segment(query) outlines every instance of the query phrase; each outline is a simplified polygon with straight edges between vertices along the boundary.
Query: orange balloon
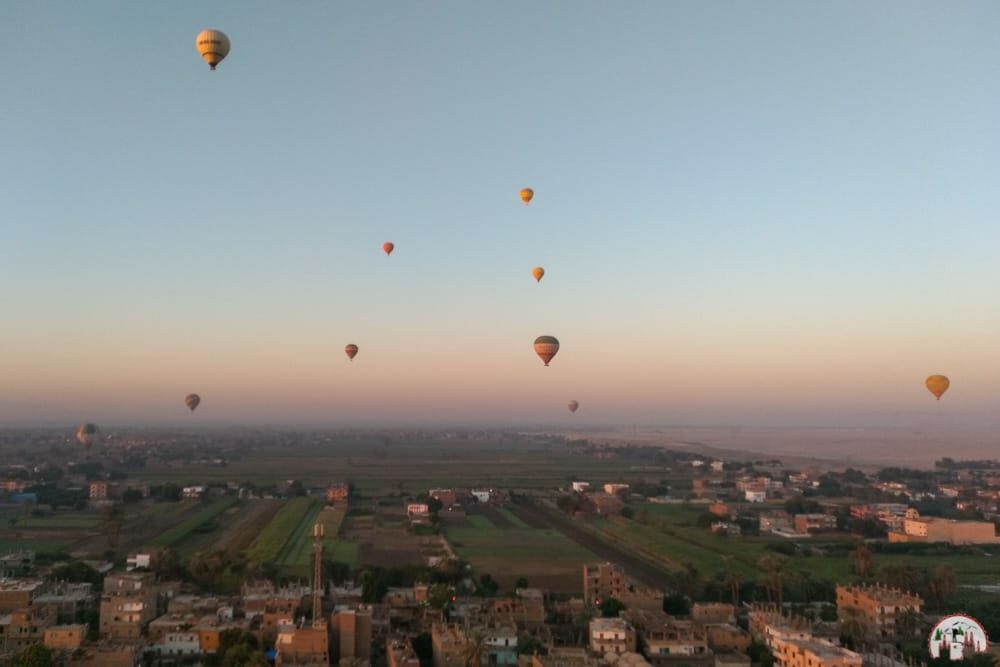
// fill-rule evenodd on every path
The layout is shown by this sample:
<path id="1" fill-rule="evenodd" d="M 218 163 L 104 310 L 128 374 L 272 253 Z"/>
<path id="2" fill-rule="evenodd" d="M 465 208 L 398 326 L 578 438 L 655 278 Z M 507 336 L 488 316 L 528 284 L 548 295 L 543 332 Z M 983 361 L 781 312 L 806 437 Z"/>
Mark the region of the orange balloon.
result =
<path id="1" fill-rule="evenodd" d="M 345 353 L 351 361 L 355 357 L 358 352 L 358 346 L 354 344 L 348 344 L 345 348 Z"/>
<path id="2" fill-rule="evenodd" d="M 534 195 L 534 191 L 530 188 L 525 188 L 520 191 L 519 195 L 524 204 L 529 204 L 532 199 Z"/>
<path id="3" fill-rule="evenodd" d="M 939 400 L 942 395 L 947 391 L 950 385 L 949 379 L 943 375 L 931 375 L 925 380 L 925 384 L 928 390 Z"/>
<path id="4" fill-rule="evenodd" d="M 536 282 L 540 282 L 540 281 L 545 274 L 545 269 L 539 266 L 537 266 L 532 269 L 532 276 L 535 278 Z"/>
<path id="5" fill-rule="evenodd" d="M 385 242 L 382 246 L 383 251 L 390 256 L 394 249 L 394 244 L 391 242 Z"/>

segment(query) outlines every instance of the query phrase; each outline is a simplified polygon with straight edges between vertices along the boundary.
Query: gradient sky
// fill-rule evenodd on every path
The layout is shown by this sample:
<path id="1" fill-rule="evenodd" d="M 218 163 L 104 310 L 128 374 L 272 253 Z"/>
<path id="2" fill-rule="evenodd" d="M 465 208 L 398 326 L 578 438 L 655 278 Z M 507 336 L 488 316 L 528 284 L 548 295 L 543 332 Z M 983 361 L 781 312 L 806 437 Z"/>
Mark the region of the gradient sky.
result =
<path id="1" fill-rule="evenodd" d="M 995 429 L 1000 423 L 1000 14 L 997 2 L 494 2 L 46 2 L 0 2 L 0 424 L 71 423 L 361 422 L 881 424 L 908 426 L 946 415 L 949 423 Z M 228 32 L 233 52 L 211 73 L 193 47 L 197 31 L 210 26 Z M 547 369 L 530 346 L 540 334 L 556 335 L 563 349 Z M 922 387 L 929 373 L 949 374 L 953 387 L 939 404 Z M 193 390 L 204 397 L 198 413 L 188 415 L 181 398 Z M 529 208 L 516 197 L 525 185 L 537 191 Z M 361 347 L 353 364 L 342 353 L 348 341 Z M 540 286 L 529 275 L 536 263 L 548 271 Z M 564 404 L 573 397 L 582 405 L 571 419 Z M 388 239 L 397 245 L 390 259 L 379 248 Z"/>

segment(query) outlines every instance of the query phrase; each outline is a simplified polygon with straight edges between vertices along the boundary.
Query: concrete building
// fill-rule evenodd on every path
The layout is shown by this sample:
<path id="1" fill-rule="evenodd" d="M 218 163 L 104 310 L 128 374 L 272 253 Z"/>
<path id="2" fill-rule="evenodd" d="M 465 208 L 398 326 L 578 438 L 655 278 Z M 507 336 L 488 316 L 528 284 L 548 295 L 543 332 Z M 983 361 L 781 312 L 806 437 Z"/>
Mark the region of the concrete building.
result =
<path id="1" fill-rule="evenodd" d="M 428 495 L 441 503 L 443 508 L 449 508 L 457 503 L 457 495 L 453 489 L 442 489 L 436 488 L 429 490 Z"/>
<path id="2" fill-rule="evenodd" d="M 584 647 L 550 647 L 546 655 L 532 655 L 530 667 L 599 667 L 602 663 L 601 659 L 593 656 Z"/>
<path id="3" fill-rule="evenodd" d="M 782 640 L 775 640 L 772 650 L 777 667 L 862 667 L 862 655 L 825 641 L 813 639 L 796 639 Z"/>
<path id="4" fill-rule="evenodd" d="M 616 483 L 605 483 L 603 486 L 604 493 L 611 495 L 617 495 L 619 492 L 626 491 L 630 488 L 630 484 Z"/>
<path id="5" fill-rule="evenodd" d="M 52 626 L 45 629 L 43 641 L 45 646 L 51 649 L 56 650 L 74 651 L 80 647 L 86 637 L 88 627 L 84 624 L 72 624 L 70 625 L 62 625 Z"/>
<path id="6" fill-rule="evenodd" d="M 55 616 L 49 611 L 29 607 L 15 610 L 5 615 L 0 615 L 0 650 L 7 651 L 18 651 L 31 644 L 44 642 L 44 633 L 47 628 L 55 625 Z"/>
<path id="7" fill-rule="evenodd" d="M 571 487 L 572 491 L 577 492 L 584 492 L 590 489 L 590 482 L 580 481 L 575 481 L 571 483 Z"/>
<path id="8" fill-rule="evenodd" d="M 599 516 L 608 516 L 618 514 L 624 507 L 624 502 L 619 496 L 605 493 L 590 493 L 586 496 L 594 508 L 595 513 Z"/>
<path id="9" fill-rule="evenodd" d="M 982 521 L 964 521 L 934 517 L 923 517 L 915 516 L 915 511 L 911 510 L 904 522 L 904 533 L 889 532 L 889 542 L 946 542 L 952 544 L 983 544 L 1000 543 L 1000 538 L 996 534 L 996 527 L 992 522 Z"/>
<path id="10" fill-rule="evenodd" d="M 751 667 L 751 659 L 746 653 L 738 652 L 714 652 L 714 667 Z"/>
<path id="11" fill-rule="evenodd" d="M 847 586 L 838 585 L 836 589 L 838 615 L 842 616 L 846 607 L 854 607 L 860 609 L 868 620 L 875 638 L 894 639 L 901 637 L 898 621 L 904 614 L 912 613 L 921 614 L 923 601 L 919 596 L 896 589 L 883 586 Z"/>
<path id="12" fill-rule="evenodd" d="M 89 491 L 88 496 L 90 500 L 104 500 L 108 499 L 109 485 L 107 481 L 94 481 L 89 483 Z"/>
<path id="13" fill-rule="evenodd" d="M 837 520 L 835 515 L 819 513 L 809 513 L 805 514 L 795 514 L 793 521 L 795 532 L 799 534 L 806 534 L 814 532 L 832 531 L 837 529 Z"/>
<path id="14" fill-rule="evenodd" d="M 736 623 L 735 608 L 732 604 L 715 602 L 703 602 L 699 603 L 694 603 L 691 607 L 691 620 L 698 624 L 713 624 Z"/>
<path id="15" fill-rule="evenodd" d="M 130 554 L 126 559 L 126 571 L 129 572 L 139 569 L 144 569 L 148 570 L 152 567 L 153 559 L 153 554 L 149 552 L 145 553 L 140 553 Z"/>
<path id="16" fill-rule="evenodd" d="M 486 626 L 478 627 L 476 631 L 482 639 L 484 646 L 484 664 L 512 667 L 518 664 L 518 657 L 517 648 L 518 642 L 517 627 L 512 623 L 496 623 Z"/>
<path id="17" fill-rule="evenodd" d="M 637 643 L 635 629 L 623 618 L 595 618 L 589 622 L 589 646 L 590 650 L 601 655 L 609 653 L 618 654 L 629 652 L 635 652 Z"/>
<path id="18" fill-rule="evenodd" d="M 629 583 L 622 568 L 609 562 L 595 564 L 584 564 L 583 569 L 583 585 L 584 599 L 587 604 L 599 605 L 601 601 L 610 598 L 621 599 L 627 589 Z"/>
<path id="19" fill-rule="evenodd" d="M 328 636 L 326 624 L 322 623 L 317 627 L 307 627 L 281 626 L 278 633 L 275 644 L 276 655 L 275 660 L 275 667 L 326 667 L 330 664 Z"/>
<path id="20" fill-rule="evenodd" d="M 736 625 L 727 623 L 720 624 L 705 624 L 704 629 L 709 648 L 716 653 L 746 653 L 751 643 L 751 638 L 749 633 Z"/>
<path id="21" fill-rule="evenodd" d="M 420 667 L 420 660 L 416 655 L 409 640 L 404 638 L 389 638 L 386 642 L 386 659 L 388 667 Z"/>
<path id="22" fill-rule="evenodd" d="M 789 533 L 793 531 L 794 527 L 792 516 L 788 513 L 784 511 L 771 511 L 769 512 L 761 512 L 758 516 L 758 524 L 760 532 Z"/>
<path id="23" fill-rule="evenodd" d="M 329 486 L 326 493 L 326 503 L 329 505 L 338 505 L 348 503 L 349 488 L 346 484 L 338 483 Z"/>
<path id="24" fill-rule="evenodd" d="M 432 630 L 433 662 L 434 667 L 467 667 L 467 638 L 463 629 L 457 625 L 440 623 L 433 623 Z"/>
<path id="25" fill-rule="evenodd" d="M 371 608 L 366 606 L 355 609 L 344 608 L 336 610 L 331 614 L 330 625 L 331 644 L 330 649 L 332 655 L 340 660 L 359 660 L 368 661 L 371 657 L 372 635 L 373 629 Z"/>
<path id="26" fill-rule="evenodd" d="M 16 579 L 7 581 L 0 581 L 0 613 L 8 613 L 18 609 L 30 606 L 34 600 L 44 589 L 43 581 L 32 579 Z"/>

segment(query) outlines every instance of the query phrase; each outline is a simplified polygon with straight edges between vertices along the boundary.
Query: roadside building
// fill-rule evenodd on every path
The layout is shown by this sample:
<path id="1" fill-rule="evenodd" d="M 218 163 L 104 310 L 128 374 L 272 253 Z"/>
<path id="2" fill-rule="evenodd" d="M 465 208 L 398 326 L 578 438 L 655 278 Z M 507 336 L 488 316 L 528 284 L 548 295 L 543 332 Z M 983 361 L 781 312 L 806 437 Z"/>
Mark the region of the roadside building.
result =
<path id="1" fill-rule="evenodd" d="M 636 651 L 636 632 L 624 618 L 595 618 L 589 622 L 589 650 L 602 655 L 608 653 L 619 654 Z"/>
<path id="2" fill-rule="evenodd" d="M 289 625 L 280 626 L 275 645 L 275 667 L 326 667 L 330 664 L 327 628 L 325 622 L 321 622 L 317 627 L 297 627 Z"/>
<path id="3" fill-rule="evenodd" d="M 8 614 L 0 615 L 0 651 L 15 651 L 20 650 L 29 645 L 43 642 L 45 630 L 55 624 L 55 615 L 48 610 L 31 607 L 13 610 Z"/>
<path id="4" fill-rule="evenodd" d="M 625 506 L 624 501 L 618 496 L 605 493 L 588 493 L 586 496 L 594 508 L 595 513 L 599 516 L 608 516 L 618 514 Z"/>
<path id="5" fill-rule="evenodd" d="M 590 482 L 580 481 L 575 481 L 571 483 L 572 491 L 577 492 L 585 492 L 589 490 L 590 486 Z"/>
<path id="6" fill-rule="evenodd" d="M 626 491 L 630 488 L 630 484 L 618 483 L 605 483 L 603 486 L 604 493 L 611 495 L 616 495 L 622 491 Z"/>
<path id="7" fill-rule="evenodd" d="M 372 613 L 371 608 L 367 606 L 362 606 L 355 609 L 346 608 L 339 608 L 332 613 L 330 620 L 331 654 L 339 660 L 359 660 L 368 661 L 371 657 L 371 651 L 373 630 Z"/>
<path id="8" fill-rule="evenodd" d="M 326 494 L 326 503 L 329 505 L 340 505 L 348 502 L 349 488 L 346 484 L 340 483 L 329 485 Z"/>
<path id="9" fill-rule="evenodd" d="M 712 602 L 694 603 L 691 607 L 691 618 L 695 623 L 704 625 L 709 624 L 736 623 L 734 605 L 728 603 Z"/>
<path id="10" fill-rule="evenodd" d="M 30 606 L 36 597 L 44 591 L 44 585 L 41 580 L 31 579 L 15 579 L 7 581 L 0 581 L 0 613 L 8 613 L 18 609 Z"/>
<path id="11" fill-rule="evenodd" d="M 108 499 L 109 485 L 107 481 L 99 480 L 90 482 L 88 496 L 90 500 L 104 500 Z"/>
<path id="12" fill-rule="evenodd" d="M 403 638 L 389 638 L 386 642 L 386 658 L 388 667 L 420 667 L 420 661 L 415 652 L 409 639 Z"/>

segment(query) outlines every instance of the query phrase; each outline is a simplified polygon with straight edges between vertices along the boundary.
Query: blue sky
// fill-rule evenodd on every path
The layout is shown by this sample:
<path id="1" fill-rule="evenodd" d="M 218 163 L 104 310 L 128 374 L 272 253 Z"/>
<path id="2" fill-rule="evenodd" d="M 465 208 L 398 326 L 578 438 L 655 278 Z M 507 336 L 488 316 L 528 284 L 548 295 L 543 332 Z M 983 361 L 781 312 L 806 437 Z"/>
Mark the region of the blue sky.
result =
<path id="1" fill-rule="evenodd" d="M 205 420 L 412 420 L 566 421 L 565 400 L 581 400 L 575 419 L 597 423 L 889 421 L 933 409 L 921 381 L 930 372 L 952 376 L 947 408 L 969 422 L 994 427 L 1000 372 L 998 125 L 999 6 L 994 3 L 576 2 L 537 3 L 81 3 L 11 2 L 0 5 L 0 200 L 0 310 L 0 418 L 8 423 L 89 419 L 127 422 L 184 420 L 183 395 L 199 391 Z M 197 57 L 193 37 L 209 25 L 229 34 L 233 51 L 214 73 Z M 548 370 L 530 352 L 539 334 L 557 335 L 564 347 Z M 353 364 L 341 352 L 349 341 L 362 348 Z M 526 185 L 537 192 L 527 208 L 516 197 Z M 548 271 L 540 286 L 529 275 L 538 263 Z M 390 259 L 379 248 L 386 239 L 397 245 Z"/>

